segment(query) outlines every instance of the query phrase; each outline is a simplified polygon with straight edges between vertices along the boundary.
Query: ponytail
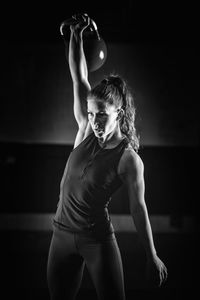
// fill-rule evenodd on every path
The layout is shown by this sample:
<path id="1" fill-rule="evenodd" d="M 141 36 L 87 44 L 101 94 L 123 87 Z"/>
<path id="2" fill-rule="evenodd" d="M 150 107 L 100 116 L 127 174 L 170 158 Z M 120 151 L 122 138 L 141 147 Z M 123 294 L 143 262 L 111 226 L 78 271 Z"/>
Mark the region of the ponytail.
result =
<path id="1" fill-rule="evenodd" d="M 139 138 L 136 131 L 135 124 L 135 119 L 136 111 L 133 96 L 126 82 L 120 76 L 111 74 L 105 78 L 95 87 L 89 92 L 89 97 L 92 97 L 103 100 L 112 105 L 115 105 L 117 108 L 122 107 L 123 113 L 119 123 L 121 131 L 126 137 L 128 141 L 132 146 L 137 153 L 139 146 Z"/>

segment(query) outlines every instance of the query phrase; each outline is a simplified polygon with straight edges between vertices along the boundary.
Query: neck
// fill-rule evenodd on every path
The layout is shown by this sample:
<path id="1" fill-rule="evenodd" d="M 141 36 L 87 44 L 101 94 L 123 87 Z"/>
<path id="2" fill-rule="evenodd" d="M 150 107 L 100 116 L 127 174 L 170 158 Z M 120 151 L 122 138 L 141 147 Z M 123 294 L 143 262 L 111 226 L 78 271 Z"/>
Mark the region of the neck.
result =
<path id="1" fill-rule="evenodd" d="M 109 145 L 114 145 L 116 144 L 124 138 L 124 137 L 120 130 L 117 130 L 112 132 L 107 135 L 100 138 L 98 138 L 98 141 L 101 146 L 105 147 Z"/>

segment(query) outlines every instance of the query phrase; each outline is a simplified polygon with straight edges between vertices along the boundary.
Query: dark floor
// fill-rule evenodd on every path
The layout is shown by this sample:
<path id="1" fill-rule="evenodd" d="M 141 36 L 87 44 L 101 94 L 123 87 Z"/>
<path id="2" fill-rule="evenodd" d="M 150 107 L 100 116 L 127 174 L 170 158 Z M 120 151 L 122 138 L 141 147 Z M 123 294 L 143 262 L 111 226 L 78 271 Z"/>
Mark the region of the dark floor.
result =
<path id="1" fill-rule="evenodd" d="M 145 291 L 140 289 L 138 290 L 131 290 L 126 292 L 126 300 L 141 300 L 145 299 L 152 300 L 161 300 L 174 299 L 178 300 L 181 299 L 185 299 L 185 297 L 189 297 L 191 298 L 196 295 L 195 294 L 193 290 L 189 289 L 184 289 L 186 290 L 180 289 L 164 289 L 157 291 L 148 291 L 150 290 Z M 48 291 L 44 289 L 27 289 L 23 288 L 25 289 L 11 289 L 7 290 L 4 294 L 4 300 L 16 299 L 39 300 L 43 300 L 50 299 L 49 296 Z M 87 290 L 81 289 L 77 297 L 77 300 L 97 300 L 97 297 L 95 291 L 91 290 Z M 113 300 L 115 299 L 110 299 Z"/>
<path id="2" fill-rule="evenodd" d="M 151 290 L 146 287 L 144 276 L 145 258 L 143 249 L 135 233 L 116 233 L 123 261 L 127 300 L 132 299 L 144 299 L 150 296 L 154 296 L 154 299 L 181 299 L 185 296 L 192 297 L 195 293 L 197 289 L 198 279 L 196 270 L 198 270 L 197 241 L 196 235 L 191 233 L 183 234 L 174 233 L 170 234 L 165 233 L 161 234 L 155 234 L 154 238 L 157 250 L 160 257 L 164 261 L 168 268 L 169 275 L 167 283 L 161 289 Z M 1 231 L 1 290 L 5 292 L 3 299 L 24 299 L 28 300 L 37 299 L 49 299 L 46 280 L 46 265 L 48 252 L 51 236 L 51 232 L 4 231 Z M 88 299 L 97 299 L 90 277 L 86 268 L 85 273 L 77 300 Z"/>

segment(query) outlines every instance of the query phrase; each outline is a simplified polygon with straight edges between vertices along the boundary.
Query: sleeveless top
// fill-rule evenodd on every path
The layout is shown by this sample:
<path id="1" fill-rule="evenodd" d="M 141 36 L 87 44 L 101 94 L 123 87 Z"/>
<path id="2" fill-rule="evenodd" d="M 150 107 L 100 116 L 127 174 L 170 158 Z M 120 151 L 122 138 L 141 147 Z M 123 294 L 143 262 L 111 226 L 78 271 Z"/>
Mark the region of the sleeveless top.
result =
<path id="1" fill-rule="evenodd" d="M 87 137 L 75 148 L 71 152 L 68 159 L 60 185 L 60 195 L 56 213 L 53 220 L 54 225 L 72 232 L 81 233 L 101 233 L 105 235 L 113 233 L 114 229 L 108 213 L 108 205 L 112 195 L 123 184 L 117 172 L 119 161 L 128 143 L 127 139 L 125 138 L 115 147 L 111 149 L 104 149 L 99 145 L 98 140 L 95 135 L 92 133 Z"/>

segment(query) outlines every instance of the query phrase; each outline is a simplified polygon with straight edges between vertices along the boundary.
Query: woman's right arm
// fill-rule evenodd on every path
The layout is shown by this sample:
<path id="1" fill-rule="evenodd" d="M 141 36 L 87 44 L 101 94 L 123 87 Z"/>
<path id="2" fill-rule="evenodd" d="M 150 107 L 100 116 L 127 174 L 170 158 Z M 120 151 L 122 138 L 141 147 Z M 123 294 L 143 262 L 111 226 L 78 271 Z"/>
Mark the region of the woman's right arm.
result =
<path id="1" fill-rule="evenodd" d="M 79 131 L 84 132 L 86 129 L 88 121 L 87 114 L 87 102 L 86 100 L 88 92 L 91 88 L 88 79 L 88 72 L 87 65 L 83 48 L 83 32 L 85 28 L 89 25 L 89 16 L 83 16 L 83 21 L 76 25 L 70 27 L 71 32 L 69 46 L 69 55 L 68 53 L 69 67 L 73 83 L 74 105 L 73 104 L 74 115 L 76 120 L 79 128 Z"/>

